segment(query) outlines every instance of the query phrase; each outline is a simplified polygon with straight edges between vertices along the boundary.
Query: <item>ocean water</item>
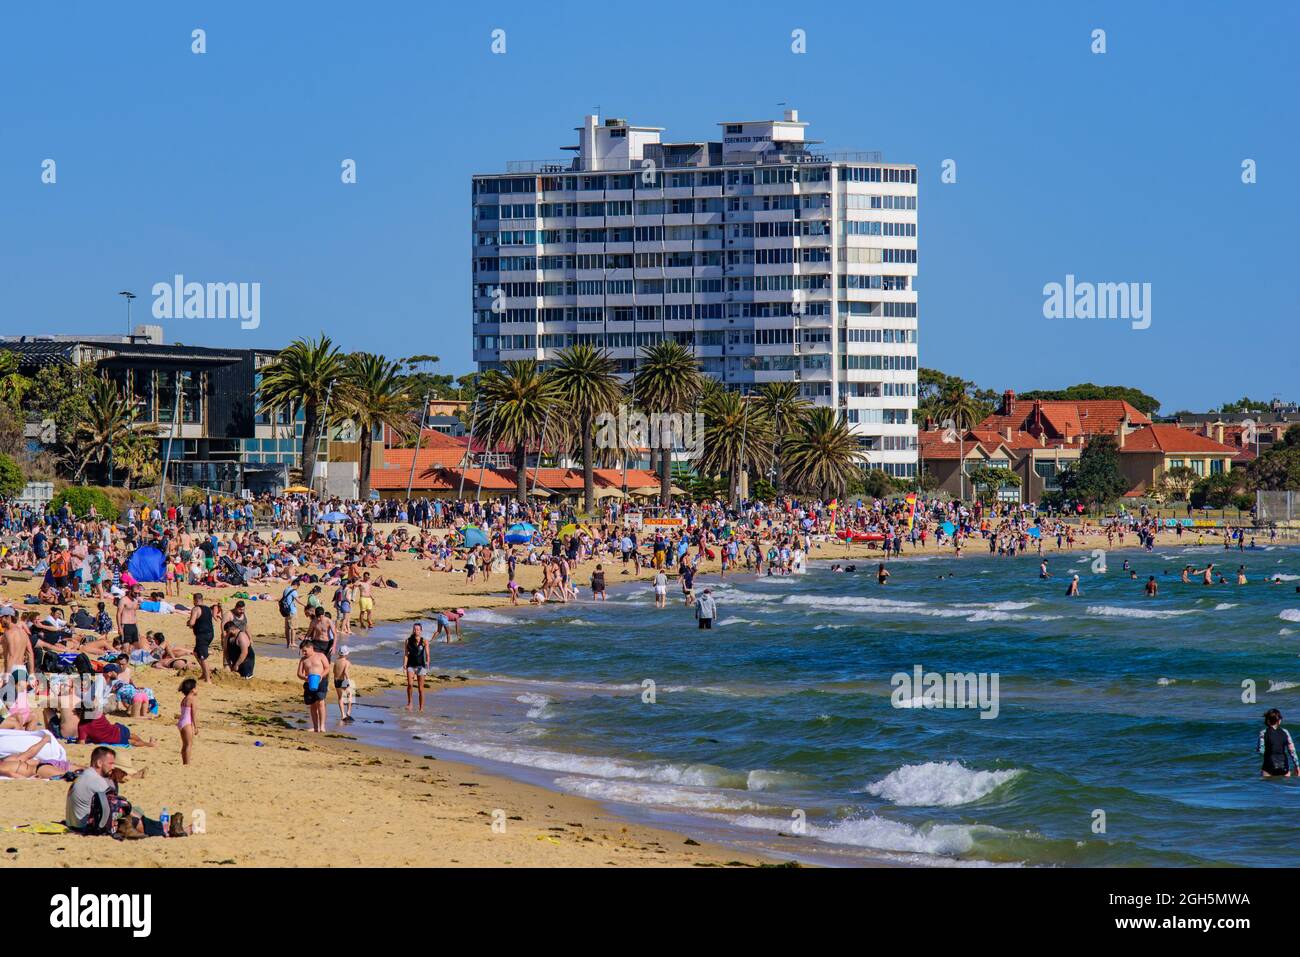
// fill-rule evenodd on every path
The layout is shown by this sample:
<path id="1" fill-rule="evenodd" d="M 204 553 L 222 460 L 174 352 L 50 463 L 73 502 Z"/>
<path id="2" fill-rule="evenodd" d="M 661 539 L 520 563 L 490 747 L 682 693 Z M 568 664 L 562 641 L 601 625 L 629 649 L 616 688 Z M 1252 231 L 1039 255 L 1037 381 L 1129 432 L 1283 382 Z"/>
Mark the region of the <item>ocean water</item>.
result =
<path id="1" fill-rule="evenodd" d="M 720 616 L 712 631 L 701 631 L 681 601 L 657 611 L 648 584 L 621 585 L 615 568 L 609 602 L 471 612 L 463 623 L 464 642 L 433 647 L 433 671 L 495 679 L 485 686 L 449 688 L 430 698 L 426 715 L 411 716 L 389 697 L 386 726 L 414 750 L 432 750 L 605 802 L 633 818 L 668 823 L 739 845 L 831 864 L 880 860 L 915 864 L 1065 866 L 1295 865 L 1300 862 L 1300 779 L 1261 781 L 1255 746 L 1263 712 L 1274 705 L 1300 722 L 1300 550 L 1277 547 L 1227 553 L 1212 548 L 1110 552 L 1108 571 L 1094 574 L 1091 555 L 1047 553 L 1056 578 L 1039 581 L 1037 558 L 926 558 L 893 562 L 890 584 L 879 587 L 869 558 L 848 575 L 813 563 L 803 576 L 701 578 L 696 587 L 714 587 Z M 911 676 L 922 673 L 983 675 L 987 695 L 969 707 L 928 707 L 922 687 L 896 686 L 894 675 Z M 407 626 L 388 625 L 352 639 L 357 662 L 396 667 Z M 1181 565 L 1217 561 L 1231 580 L 1243 562 L 1252 581 L 1247 586 L 1181 584 Z M 1150 573 L 1161 583 L 1159 598 L 1144 598 L 1141 587 Z M 1082 597 L 1063 596 L 1070 573 L 1080 572 Z M 1121 567 L 1126 557 L 1140 577 L 1134 582 Z"/>

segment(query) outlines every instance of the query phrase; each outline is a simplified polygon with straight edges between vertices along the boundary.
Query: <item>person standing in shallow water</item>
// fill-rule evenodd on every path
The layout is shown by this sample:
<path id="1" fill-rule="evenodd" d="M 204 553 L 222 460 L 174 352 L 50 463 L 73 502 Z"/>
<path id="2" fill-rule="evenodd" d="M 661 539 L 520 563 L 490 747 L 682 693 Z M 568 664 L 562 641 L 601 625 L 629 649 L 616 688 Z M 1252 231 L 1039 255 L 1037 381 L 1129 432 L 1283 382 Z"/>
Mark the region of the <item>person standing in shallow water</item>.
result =
<path id="1" fill-rule="evenodd" d="M 403 667 L 406 678 L 407 709 L 412 710 L 412 690 L 418 691 L 418 706 L 420 711 L 424 711 L 424 680 L 430 655 L 428 639 L 423 635 L 422 624 L 416 622 L 404 646 Z"/>
<path id="2" fill-rule="evenodd" d="M 1288 731 L 1282 728 L 1282 714 L 1277 708 L 1267 710 L 1264 716 L 1265 727 L 1260 731 L 1256 752 L 1262 756 L 1261 778 L 1275 777 L 1300 776 L 1300 763 L 1297 759 L 1295 746 Z"/>

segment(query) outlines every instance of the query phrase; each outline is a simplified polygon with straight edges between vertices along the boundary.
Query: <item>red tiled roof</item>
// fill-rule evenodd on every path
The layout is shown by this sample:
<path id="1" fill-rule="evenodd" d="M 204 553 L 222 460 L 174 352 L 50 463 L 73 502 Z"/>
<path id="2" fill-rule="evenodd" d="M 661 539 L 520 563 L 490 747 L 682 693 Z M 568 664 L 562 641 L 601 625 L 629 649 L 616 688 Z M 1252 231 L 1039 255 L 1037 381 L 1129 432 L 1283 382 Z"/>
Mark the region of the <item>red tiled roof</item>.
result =
<path id="1" fill-rule="evenodd" d="M 974 452 L 987 454 L 980 440 L 973 437 L 973 433 L 968 433 L 959 440 L 946 441 L 944 437 L 946 430 L 918 430 L 918 456 L 927 459 L 957 459 L 963 456 L 969 457 Z"/>
<path id="2" fill-rule="evenodd" d="M 1150 425 L 1150 419 L 1124 400 L 1096 400 L 1062 401 L 1015 399 L 1009 399 L 1009 409 L 990 415 L 977 425 L 977 429 L 1001 432 L 1007 428 L 1032 432 L 1044 429 L 1061 437 L 1096 434 L 1106 432 L 1114 434 L 1127 414 L 1130 426 Z"/>
<path id="3" fill-rule="evenodd" d="M 450 449 L 446 448 L 432 448 L 430 449 L 420 449 L 415 463 L 417 472 L 438 468 L 459 467 L 465 461 L 465 448 Z M 383 467 L 387 469 L 410 469 L 415 450 L 416 449 L 384 449 L 383 454 Z"/>
<path id="4" fill-rule="evenodd" d="M 1183 428 L 1175 424 L 1152 424 L 1128 434 L 1125 438 L 1122 452 L 1160 452 L 1166 454 L 1187 453 L 1214 454 L 1231 457 L 1237 453 L 1237 449 Z"/>

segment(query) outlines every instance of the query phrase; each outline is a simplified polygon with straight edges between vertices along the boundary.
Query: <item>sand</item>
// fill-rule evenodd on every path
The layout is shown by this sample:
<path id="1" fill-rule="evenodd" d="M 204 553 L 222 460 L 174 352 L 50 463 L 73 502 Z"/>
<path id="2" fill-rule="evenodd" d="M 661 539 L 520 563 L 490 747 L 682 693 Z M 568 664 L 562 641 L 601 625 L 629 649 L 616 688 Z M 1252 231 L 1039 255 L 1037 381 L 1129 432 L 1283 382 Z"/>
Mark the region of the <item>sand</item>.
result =
<path id="1" fill-rule="evenodd" d="M 13 832 L 14 825 L 62 820 L 66 783 L 0 780 L 0 866 L 756 866 L 774 861 L 728 848 L 694 842 L 679 834 L 624 822 L 600 803 L 485 774 L 467 765 L 359 744 L 346 729 L 339 733 L 334 695 L 330 695 L 330 733 L 316 735 L 296 725 L 305 715 L 293 660 L 259 654 L 255 679 L 245 682 L 222 671 L 199 690 L 199 732 L 191 765 L 181 765 L 176 721 L 180 673 L 148 669 L 137 681 L 155 688 L 162 714 L 154 719 L 111 718 L 131 726 L 133 735 L 156 738 L 160 746 L 123 749 L 118 755 L 144 777 L 126 782 L 122 792 L 141 812 L 155 818 L 164 805 L 205 828 L 203 834 L 181 840 L 122 841 Z M 508 606 L 505 573 L 468 585 L 462 573 L 432 573 L 409 555 L 382 564 L 381 575 L 398 581 L 400 588 L 376 590 L 376 621 L 427 617 L 432 608 Z M 248 602 L 250 625 L 260 651 L 284 647 L 282 622 L 275 600 Z M 397 671 L 353 666 L 359 695 L 368 699 L 400 684 Z M 182 646 L 193 646 L 184 615 L 141 614 L 141 628 L 163 631 Z M 879 557 L 864 545 L 820 544 L 809 557 L 869 564 Z M 605 564 L 609 585 L 649 580 L 650 572 L 624 576 L 615 562 Z M 0 584 L 0 594 L 18 599 L 35 589 L 19 581 Z M 523 595 L 540 579 L 540 569 L 519 565 Z M 91 746 L 69 745 L 70 760 L 86 764 Z M 1080 540 L 1076 550 L 1104 546 L 1104 536 Z M 704 584 L 716 580 L 717 562 L 703 564 Z M 593 563 L 579 568 L 576 581 L 586 589 Z M 233 605 L 230 588 L 204 592 Z M 966 554 L 982 554 L 980 543 L 972 542 Z M 925 553 L 951 554 L 930 544 Z M 264 586 L 277 597 L 282 583 Z"/>

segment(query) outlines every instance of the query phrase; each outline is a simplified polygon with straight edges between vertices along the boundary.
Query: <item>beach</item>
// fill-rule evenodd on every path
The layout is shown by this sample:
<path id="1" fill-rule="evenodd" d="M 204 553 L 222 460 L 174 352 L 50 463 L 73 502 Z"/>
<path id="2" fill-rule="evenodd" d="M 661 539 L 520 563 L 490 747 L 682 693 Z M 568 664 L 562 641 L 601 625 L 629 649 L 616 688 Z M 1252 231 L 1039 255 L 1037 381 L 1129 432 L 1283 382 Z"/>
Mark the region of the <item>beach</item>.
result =
<path id="1" fill-rule="evenodd" d="M 400 750 L 361 743 L 353 728 L 337 733 L 335 698 L 330 696 L 330 734 L 304 731 L 305 713 L 292 659 L 284 658 L 283 625 L 274 600 L 247 603 L 258 652 L 257 677 L 246 683 L 222 671 L 199 689 L 199 733 L 192 765 L 181 766 L 176 729 L 179 673 L 150 670 L 138 682 L 155 687 L 162 713 L 151 720 L 112 717 L 160 744 L 121 751 L 118 758 L 146 775 L 125 785 L 124 793 L 142 812 L 155 817 L 163 806 L 204 824 L 205 833 L 186 840 L 127 842 L 13 832 L 13 826 L 61 820 L 66 784 L 0 780 L 0 827 L 7 831 L 0 860 L 8 866 L 439 866 L 751 866 L 783 860 L 689 838 L 676 831 L 623 820 L 602 802 L 487 773 L 466 763 L 416 754 L 418 742 Z M 461 573 L 431 573 L 409 555 L 381 564 L 382 577 L 395 579 L 399 588 L 377 590 L 376 622 L 428 617 L 433 608 L 490 608 L 509 604 L 504 573 L 467 585 Z M 401 688 L 396 657 L 392 668 L 354 666 L 360 705 L 392 704 L 384 695 Z M 809 559 L 854 562 L 865 572 L 879 558 L 864 546 L 821 542 Z M 143 614 L 141 628 L 162 631 L 180 645 L 191 645 L 184 615 Z M 452 678 L 430 681 L 429 711 L 436 712 L 441 689 L 466 685 Z M 605 563 L 610 584 L 649 580 L 649 571 L 621 577 L 618 563 Z M 538 581 L 538 568 L 519 565 L 519 580 L 525 591 Z M 717 583 L 716 562 L 704 562 L 700 588 Z M 20 582 L 7 582 L 2 593 L 17 600 L 32 589 Z M 69 745 L 69 758 L 77 764 L 88 761 L 90 746 Z M 950 553 L 930 545 L 925 551 L 908 549 L 904 559 Z M 595 563 L 587 562 L 577 572 L 583 588 Z M 226 588 L 205 596 L 228 598 L 237 589 Z M 1095 548 L 1097 540 L 1083 539 L 1077 549 Z M 978 555 L 981 542 L 972 542 L 967 552 Z M 340 642 L 361 644 L 364 634 Z M 266 587 L 274 597 L 283 585 Z"/>

